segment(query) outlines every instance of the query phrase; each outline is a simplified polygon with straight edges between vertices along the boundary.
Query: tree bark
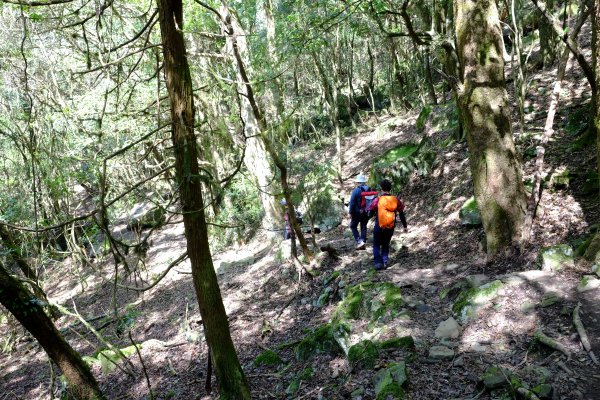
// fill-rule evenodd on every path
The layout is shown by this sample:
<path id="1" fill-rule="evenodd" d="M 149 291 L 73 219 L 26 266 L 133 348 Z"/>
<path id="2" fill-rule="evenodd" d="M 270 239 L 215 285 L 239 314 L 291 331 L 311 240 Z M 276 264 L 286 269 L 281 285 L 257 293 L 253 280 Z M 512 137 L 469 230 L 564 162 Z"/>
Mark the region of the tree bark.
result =
<path id="1" fill-rule="evenodd" d="M 592 59 L 595 81 L 600 83 L 600 0 L 594 0 L 592 15 L 592 24 L 593 28 L 592 35 Z M 597 159 L 599 175 L 600 180 L 600 96 L 597 90 L 593 92 L 592 105 L 592 112 L 593 118 L 591 130 L 595 133 L 597 144 Z M 593 260 L 597 260 L 600 255 L 600 229 L 590 244 L 584 255 L 586 259 Z"/>
<path id="2" fill-rule="evenodd" d="M 543 67 L 547 68 L 551 67 L 556 59 L 556 47 L 557 37 L 549 21 L 548 21 L 538 9 L 539 29 L 540 47 L 541 59 Z M 554 0 L 546 0 L 546 6 L 551 12 L 554 8 Z"/>
<path id="3" fill-rule="evenodd" d="M 592 90 L 592 94 L 596 92 L 596 81 L 594 69 L 587 61 L 583 53 L 579 50 L 577 41 L 568 36 L 563 35 L 562 28 L 559 20 L 546 9 L 546 4 L 537 0 L 531 0 L 535 5 L 554 30 L 558 37 L 561 37 L 565 44 L 573 54 L 574 58 L 576 59 L 588 81 Z"/>
<path id="4" fill-rule="evenodd" d="M 305 255 L 309 261 L 313 259 L 313 254 L 310 250 L 299 225 L 295 215 L 295 209 L 291 197 L 291 189 L 288 183 L 288 173 L 286 165 L 279 155 L 277 150 L 266 133 L 267 129 L 267 125 L 257 101 L 255 97 L 253 88 L 250 82 L 243 57 L 238 42 L 238 38 L 235 31 L 233 18 L 225 1 L 222 1 L 223 21 L 226 33 L 227 33 L 234 59 L 235 67 L 238 73 L 238 78 L 242 84 L 241 91 L 247 101 L 252 115 L 257 124 L 257 138 L 260 138 L 265 149 L 270 156 L 280 173 L 280 182 L 283 193 L 287 203 L 288 215 L 292 228 L 295 232 Z"/>
<path id="5" fill-rule="evenodd" d="M 261 128 L 260 123 L 253 110 L 247 95 L 247 89 L 237 67 L 237 77 L 241 118 L 244 125 L 244 134 L 246 138 L 246 153 L 244 159 L 244 164 L 253 177 L 259 191 L 259 195 L 265 215 L 262 222 L 268 236 L 272 237 L 276 236 L 281 225 L 283 218 L 274 196 L 275 188 L 275 172 L 269 161 L 269 155 L 261 138 L 262 134 L 266 131 L 266 126 Z M 230 17 L 229 27 L 223 20 L 223 29 L 228 36 L 228 52 L 233 54 L 233 44 L 234 40 L 245 66 L 249 64 L 248 48 L 245 33 L 236 16 L 231 14 L 229 9 L 225 3 L 222 11 Z"/>
<path id="6" fill-rule="evenodd" d="M 330 118 L 334 128 L 337 157 L 336 162 L 336 171 L 340 185 L 343 185 L 343 172 L 344 158 L 342 146 L 342 135 L 339 120 L 338 91 L 335 83 L 331 82 L 323 65 L 317 53 L 313 51 L 311 54 L 317 68 L 325 96 L 329 111 Z M 373 75 L 370 75 L 370 81 L 367 90 L 372 93 L 371 87 L 373 83 L 371 79 Z M 372 54 L 370 48 L 368 48 L 369 54 Z M 374 103 L 370 106 L 374 107 Z"/>
<path id="7" fill-rule="evenodd" d="M 10 257 L 19 268 L 25 277 L 34 283 L 31 286 L 34 295 L 47 302 L 47 298 L 46 294 L 39 285 L 38 277 L 35 271 L 21 254 L 17 244 L 12 234 L 6 226 L 0 224 L 0 238 L 8 250 L 10 255 Z M 48 312 L 51 318 L 55 319 L 57 318 L 52 307 L 48 307 Z"/>
<path id="8" fill-rule="evenodd" d="M 432 104 L 437 105 L 438 103 L 433 80 L 432 71 L 430 60 L 430 50 L 426 49 L 423 54 L 423 58 L 424 66 L 426 81 L 428 92 L 429 97 Z"/>
<path id="9" fill-rule="evenodd" d="M 486 239 L 487 252 L 491 255 L 508 246 L 520 242 L 522 228 L 526 206 L 526 196 L 522 180 L 521 166 L 516 154 L 510 123 L 510 110 L 504 77 L 503 44 L 496 3 L 492 0 L 456 0 L 454 10 L 458 51 L 463 82 L 460 92 L 459 101 L 468 142 L 470 165 L 474 187 L 474 192 L 481 213 Z"/>
<path id="10" fill-rule="evenodd" d="M 78 353 L 69 345 L 56 328 L 51 320 L 45 313 L 41 305 L 42 300 L 33 296 L 19 281 L 9 274 L 4 265 L 0 264 L 0 303 L 31 333 L 46 352 L 51 360 L 58 366 L 68 381 L 70 394 L 76 399 L 95 400 L 104 399 L 96 381 L 89 369 Z"/>
<path id="11" fill-rule="evenodd" d="M 278 60 L 276 48 L 276 28 L 275 19 L 273 15 L 273 0 L 263 0 L 263 6 L 266 18 L 267 58 L 268 63 L 273 66 L 278 66 Z M 282 118 L 284 110 L 284 96 L 281 89 L 279 79 L 273 75 L 268 82 L 271 99 L 269 106 L 273 109 L 272 112 L 275 121 L 279 121 Z M 276 71 L 272 70 L 270 74 L 274 75 Z"/>
<path id="12" fill-rule="evenodd" d="M 164 69 L 171 108 L 172 140 L 174 147 L 177 182 L 179 189 L 189 258 L 191 263 L 193 280 L 201 315 L 205 329 L 205 335 L 211 354 L 220 391 L 221 399 L 251 399 L 250 390 L 237 356 L 230 334 L 228 321 L 213 265 L 209 246 L 198 162 L 198 152 L 194 129 L 195 116 L 194 112 L 192 83 L 183 35 L 183 16 L 181 0 L 157 0 L 164 58 Z"/>

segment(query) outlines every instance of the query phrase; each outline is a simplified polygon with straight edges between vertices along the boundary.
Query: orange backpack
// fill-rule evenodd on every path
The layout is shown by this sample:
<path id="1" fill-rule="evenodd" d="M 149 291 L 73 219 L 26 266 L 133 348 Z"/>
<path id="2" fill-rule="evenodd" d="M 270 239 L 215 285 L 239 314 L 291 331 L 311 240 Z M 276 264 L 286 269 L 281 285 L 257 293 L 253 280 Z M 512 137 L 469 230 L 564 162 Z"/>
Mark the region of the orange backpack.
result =
<path id="1" fill-rule="evenodd" d="M 390 195 L 379 196 L 379 200 L 377 205 L 378 219 L 378 225 L 382 228 L 390 229 L 394 228 L 395 224 L 395 215 L 396 211 L 401 210 L 401 203 L 396 196 Z"/>

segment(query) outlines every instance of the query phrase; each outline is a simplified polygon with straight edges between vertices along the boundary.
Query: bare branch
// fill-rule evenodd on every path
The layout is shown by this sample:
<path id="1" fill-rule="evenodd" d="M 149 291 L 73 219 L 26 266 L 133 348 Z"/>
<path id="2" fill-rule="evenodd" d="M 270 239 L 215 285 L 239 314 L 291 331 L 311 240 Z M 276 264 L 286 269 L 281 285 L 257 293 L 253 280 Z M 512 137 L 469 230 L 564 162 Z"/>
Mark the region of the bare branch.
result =
<path id="1" fill-rule="evenodd" d="M 74 0 L 58 0 L 36 1 L 31 1 L 11 0 L 5 0 L 2 2 L 6 3 L 30 7 L 47 6 L 61 4 L 70 3 Z"/>

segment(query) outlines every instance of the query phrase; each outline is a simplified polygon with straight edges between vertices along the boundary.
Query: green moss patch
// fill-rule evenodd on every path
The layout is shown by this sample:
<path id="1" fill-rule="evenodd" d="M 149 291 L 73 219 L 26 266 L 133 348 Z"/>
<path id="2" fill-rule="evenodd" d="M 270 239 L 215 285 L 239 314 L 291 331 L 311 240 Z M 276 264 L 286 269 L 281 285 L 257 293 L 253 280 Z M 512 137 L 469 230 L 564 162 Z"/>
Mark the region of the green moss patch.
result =
<path id="1" fill-rule="evenodd" d="M 340 353 L 342 349 L 334 337 L 334 332 L 337 325 L 325 324 L 310 332 L 302 341 L 295 346 L 294 351 L 296 358 L 301 361 L 305 361 L 308 360 L 317 354 L 324 353 L 331 353 L 335 354 Z"/>
<path id="2" fill-rule="evenodd" d="M 459 212 L 459 217 L 462 225 L 472 227 L 481 226 L 482 222 L 481 215 L 475 198 L 471 197 L 464 203 Z"/>
<path id="3" fill-rule="evenodd" d="M 558 271 L 566 267 L 574 267 L 574 253 L 572 247 L 566 244 L 561 244 L 555 246 L 544 248 L 540 251 L 539 259 L 541 260 L 541 269 L 547 271 Z"/>
<path id="4" fill-rule="evenodd" d="M 99 351 L 95 356 L 84 356 L 83 359 L 88 365 L 95 364 L 100 364 L 102 372 L 106 373 L 111 372 L 116 369 L 119 362 L 125 358 L 122 357 L 128 357 L 136 353 L 136 346 L 133 345 L 123 348 L 118 351 L 108 349 Z M 141 349 L 143 345 L 137 344 L 138 348 Z"/>
<path id="5" fill-rule="evenodd" d="M 349 287 L 346 291 L 344 298 L 339 304 L 335 312 L 333 320 L 338 322 L 342 322 L 348 320 L 357 320 L 361 319 L 371 321 L 376 321 L 395 317 L 398 313 L 400 309 L 405 303 L 401 294 L 400 288 L 389 282 L 376 283 L 370 282 L 365 282 Z"/>
<path id="6" fill-rule="evenodd" d="M 376 344 L 369 340 L 364 340 L 350 347 L 348 354 L 348 360 L 352 368 L 374 368 L 376 362 L 379 357 L 379 352 L 378 348 Z"/>
<path id="7" fill-rule="evenodd" d="M 459 295 L 452 308 L 455 317 L 463 324 L 464 324 L 476 317 L 481 309 L 498 295 L 498 291 L 503 287 L 503 283 L 499 280 L 494 281 L 476 288 L 472 288 L 464 291 Z"/>
<path id="8" fill-rule="evenodd" d="M 411 336 L 407 336 L 403 337 L 398 337 L 386 340 L 379 343 L 378 345 L 381 350 L 387 350 L 405 348 L 414 348 L 415 346 L 414 338 Z"/>
<path id="9" fill-rule="evenodd" d="M 406 366 L 404 362 L 399 362 L 379 371 L 374 378 L 374 383 L 376 400 L 386 400 L 390 398 L 398 400 L 401 400 L 405 398 L 405 392 L 403 387 L 407 381 Z"/>
<path id="10" fill-rule="evenodd" d="M 417 118 L 416 123 L 416 127 L 418 132 L 421 133 L 423 132 L 427 121 L 433 110 L 432 106 L 426 105 L 428 106 L 423 107 Z"/>
<path id="11" fill-rule="evenodd" d="M 491 390 L 500 388 L 508 385 L 512 382 L 510 382 L 511 375 L 509 371 L 495 366 L 488 368 L 480 378 L 480 380 L 487 390 Z"/>
<path id="12" fill-rule="evenodd" d="M 272 366 L 279 365 L 283 363 L 283 361 L 275 351 L 269 349 L 265 351 L 256 357 L 253 362 L 254 366 Z"/>

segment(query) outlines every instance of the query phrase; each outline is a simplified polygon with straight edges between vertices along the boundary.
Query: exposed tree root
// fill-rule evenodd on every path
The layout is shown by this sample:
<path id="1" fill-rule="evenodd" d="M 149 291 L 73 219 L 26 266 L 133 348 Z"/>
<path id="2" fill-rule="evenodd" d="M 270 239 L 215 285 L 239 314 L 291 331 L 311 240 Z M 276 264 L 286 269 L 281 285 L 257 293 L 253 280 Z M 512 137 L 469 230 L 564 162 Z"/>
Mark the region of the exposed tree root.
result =
<path id="1" fill-rule="evenodd" d="M 591 359 L 594 363 L 594 364 L 598 365 L 598 361 L 594 353 L 593 353 L 591 345 L 586 331 L 582 322 L 579 314 L 579 310 L 581 306 L 581 303 L 578 303 L 573 312 L 573 322 L 575 326 L 580 337 L 581 342 L 585 350 L 588 354 Z"/>

